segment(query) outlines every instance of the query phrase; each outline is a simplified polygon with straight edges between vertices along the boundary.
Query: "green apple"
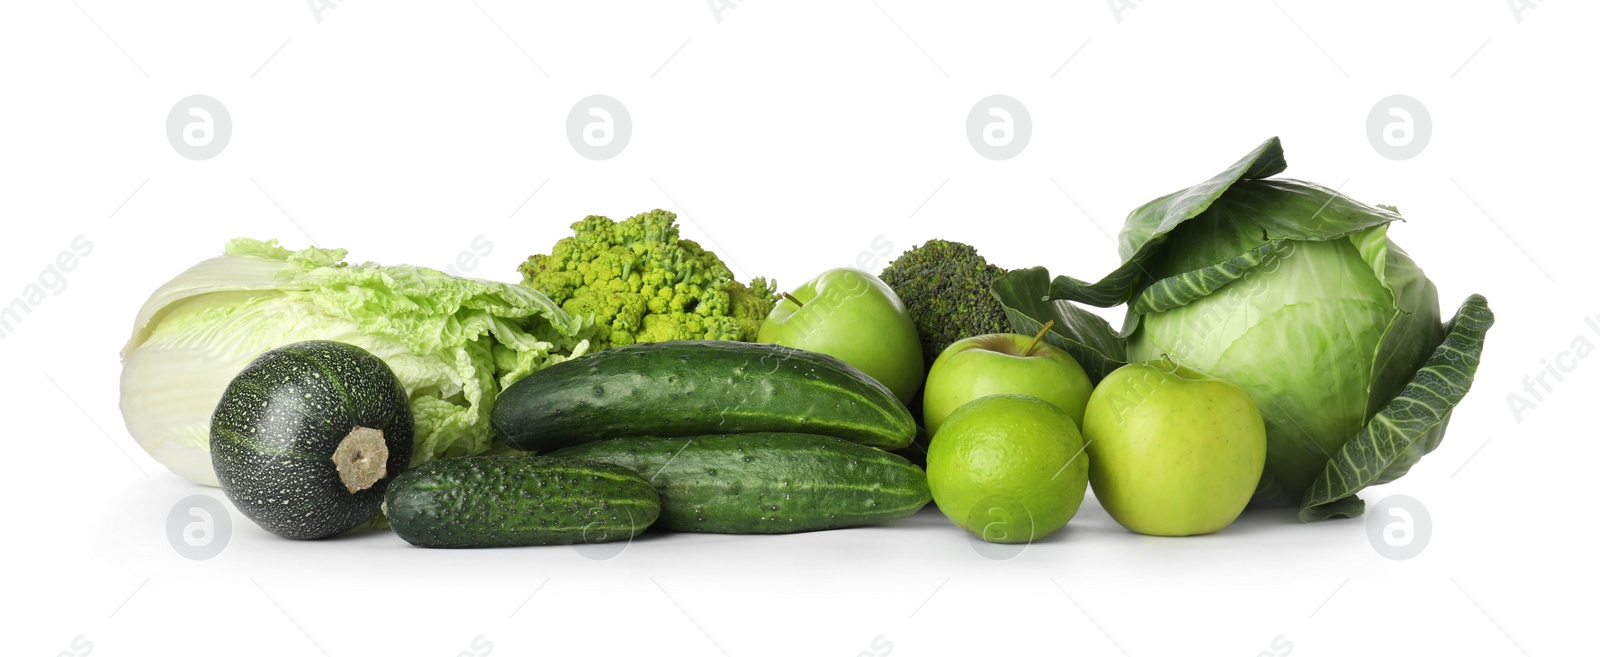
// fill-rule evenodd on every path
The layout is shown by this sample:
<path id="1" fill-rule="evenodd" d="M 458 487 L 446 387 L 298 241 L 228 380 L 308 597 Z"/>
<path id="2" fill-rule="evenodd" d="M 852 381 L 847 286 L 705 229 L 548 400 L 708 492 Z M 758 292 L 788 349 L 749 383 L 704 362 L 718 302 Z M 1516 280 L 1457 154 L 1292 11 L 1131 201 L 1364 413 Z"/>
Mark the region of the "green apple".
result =
<path id="1" fill-rule="evenodd" d="M 972 400 L 952 413 L 931 441 L 927 462 L 927 475 L 932 496 L 940 509 L 952 522 L 990 543 L 1029 543 L 1064 527 L 1079 509 L 1087 488 L 1089 467 L 1084 452 L 1084 440 L 1072 418 L 1055 405 L 1027 395 L 999 394 Z"/>
<path id="2" fill-rule="evenodd" d="M 994 394 L 1014 393 L 1036 397 L 1059 407 L 1081 428 L 1085 409 L 1093 387 L 1084 369 L 1068 354 L 1042 340 L 1052 321 L 1036 336 L 1013 334 L 992 334 L 967 338 L 953 343 L 940 354 L 930 369 L 923 395 L 924 424 L 930 434 L 934 434 L 950 413 L 971 400 Z"/>
<path id="3" fill-rule="evenodd" d="M 1267 447 L 1264 424 L 1258 408 L 1244 390 L 1231 382 L 1209 377 L 1165 359 L 1122 366 L 1102 380 L 1089 399 L 1083 423 L 1083 435 L 1088 441 L 1090 482 L 1101 505 L 1124 527 L 1144 535 L 1181 536 L 1212 533 L 1228 526 L 1240 515 L 1255 491 L 1263 470 Z"/>
<path id="4" fill-rule="evenodd" d="M 858 269 L 839 268 L 827 271 L 785 295 L 762 324 L 757 337 L 757 342 L 778 344 L 833 356 L 855 367 L 884 385 L 903 403 L 909 403 L 923 383 L 923 365 L 920 342 L 914 325 L 904 305 L 894 291 L 874 275 Z"/>

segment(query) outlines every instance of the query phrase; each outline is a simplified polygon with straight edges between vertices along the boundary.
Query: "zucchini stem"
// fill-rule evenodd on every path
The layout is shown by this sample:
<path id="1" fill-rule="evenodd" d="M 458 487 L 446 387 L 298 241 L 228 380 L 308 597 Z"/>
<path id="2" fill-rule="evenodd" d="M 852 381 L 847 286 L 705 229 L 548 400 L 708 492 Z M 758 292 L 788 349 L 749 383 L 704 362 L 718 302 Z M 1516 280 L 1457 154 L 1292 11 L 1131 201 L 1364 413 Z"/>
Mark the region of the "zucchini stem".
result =
<path id="1" fill-rule="evenodd" d="M 341 482 L 351 494 L 367 489 L 386 476 L 389 451 L 381 430 L 357 426 L 338 445 L 332 457 Z"/>

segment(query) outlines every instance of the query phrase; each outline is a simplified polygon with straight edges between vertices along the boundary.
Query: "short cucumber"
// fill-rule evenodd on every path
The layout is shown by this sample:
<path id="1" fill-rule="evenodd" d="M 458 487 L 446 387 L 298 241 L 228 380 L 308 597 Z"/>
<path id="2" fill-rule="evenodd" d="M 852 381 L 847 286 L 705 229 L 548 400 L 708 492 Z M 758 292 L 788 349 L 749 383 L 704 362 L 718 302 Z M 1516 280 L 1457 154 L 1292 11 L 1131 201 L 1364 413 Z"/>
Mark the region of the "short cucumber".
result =
<path id="1" fill-rule="evenodd" d="M 545 451 L 602 439 L 633 436 L 678 436 L 775 431 L 828 435 L 864 445 L 893 449 L 908 446 L 917 430 L 911 414 L 887 388 L 848 364 L 829 356 L 776 345 L 721 341 L 679 341 L 641 344 L 608 350 L 545 368 L 508 387 L 498 397 L 491 418 L 501 438 L 519 449 Z"/>
<path id="2" fill-rule="evenodd" d="M 384 507 L 393 530 L 404 540 L 418 546 L 436 548 L 474 548 L 607 542 L 632 538 L 656 521 L 660 508 L 659 497 L 650 483 L 630 470 L 609 464 L 515 454 L 452 458 L 426 463 L 403 473 L 390 484 Z"/>
<path id="3" fill-rule="evenodd" d="M 790 433 L 752 433 L 671 438 L 631 438 L 592 442 L 557 451 L 554 456 L 621 465 L 652 481 L 661 495 L 662 509 L 656 529 L 741 534 L 777 534 L 848 527 L 888 521 L 912 515 L 932 499 L 924 472 L 900 456 L 831 437 Z"/>

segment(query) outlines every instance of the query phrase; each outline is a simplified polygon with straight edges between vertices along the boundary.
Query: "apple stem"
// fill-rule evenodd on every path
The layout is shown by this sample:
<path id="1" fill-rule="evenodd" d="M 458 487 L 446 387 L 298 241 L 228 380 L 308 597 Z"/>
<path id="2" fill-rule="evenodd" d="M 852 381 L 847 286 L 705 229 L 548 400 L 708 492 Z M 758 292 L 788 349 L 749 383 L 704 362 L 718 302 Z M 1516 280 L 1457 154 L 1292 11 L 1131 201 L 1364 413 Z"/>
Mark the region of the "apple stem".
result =
<path id="1" fill-rule="evenodd" d="M 1177 364 L 1172 360 L 1168 354 L 1163 353 L 1162 359 L 1170 373 L 1176 373 L 1178 368 Z"/>
<path id="2" fill-rule="evenodd" d="M 1034 351 L 1054 324 L 1054 320 L 1049 320 L 1043 326 L 1039 332 L 1034 337 L 1022 353 L 1023 357 L 1031 356 Z"/>
<path id="3" fill-rule="evenodd" d="M 790 301 L 791 301 L 801 308 L 805 304 L 787 292 L 782 292 L 781 297 Z"/>

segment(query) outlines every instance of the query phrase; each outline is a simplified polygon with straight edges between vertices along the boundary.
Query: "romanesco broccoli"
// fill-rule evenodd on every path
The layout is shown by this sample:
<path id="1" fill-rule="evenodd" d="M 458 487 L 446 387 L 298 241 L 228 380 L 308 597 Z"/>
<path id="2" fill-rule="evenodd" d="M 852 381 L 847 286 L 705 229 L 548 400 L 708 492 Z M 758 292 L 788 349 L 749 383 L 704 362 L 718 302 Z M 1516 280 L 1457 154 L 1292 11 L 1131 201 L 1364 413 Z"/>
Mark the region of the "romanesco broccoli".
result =
<path id="1" fill-rule="evenodd" d="M 525 285 L 539 290 L 561 305 L 570 315 L 593 315 L 599 333 L 591 340 L 595 348 L 672 340 L 699 339 L 754 341 L 761 321 L 772 311 L 776 295 L 775 285 L 756 277 L 748 287 L 738 282 L 719 257 L 690 240 L 680 239 L 675 214 L 659 209 L 616 222 L 602 216 L 590 216 L 572 225 L 574 236 L 558 241 L 549 255 L 533 255 L 519 267 Z"/>

